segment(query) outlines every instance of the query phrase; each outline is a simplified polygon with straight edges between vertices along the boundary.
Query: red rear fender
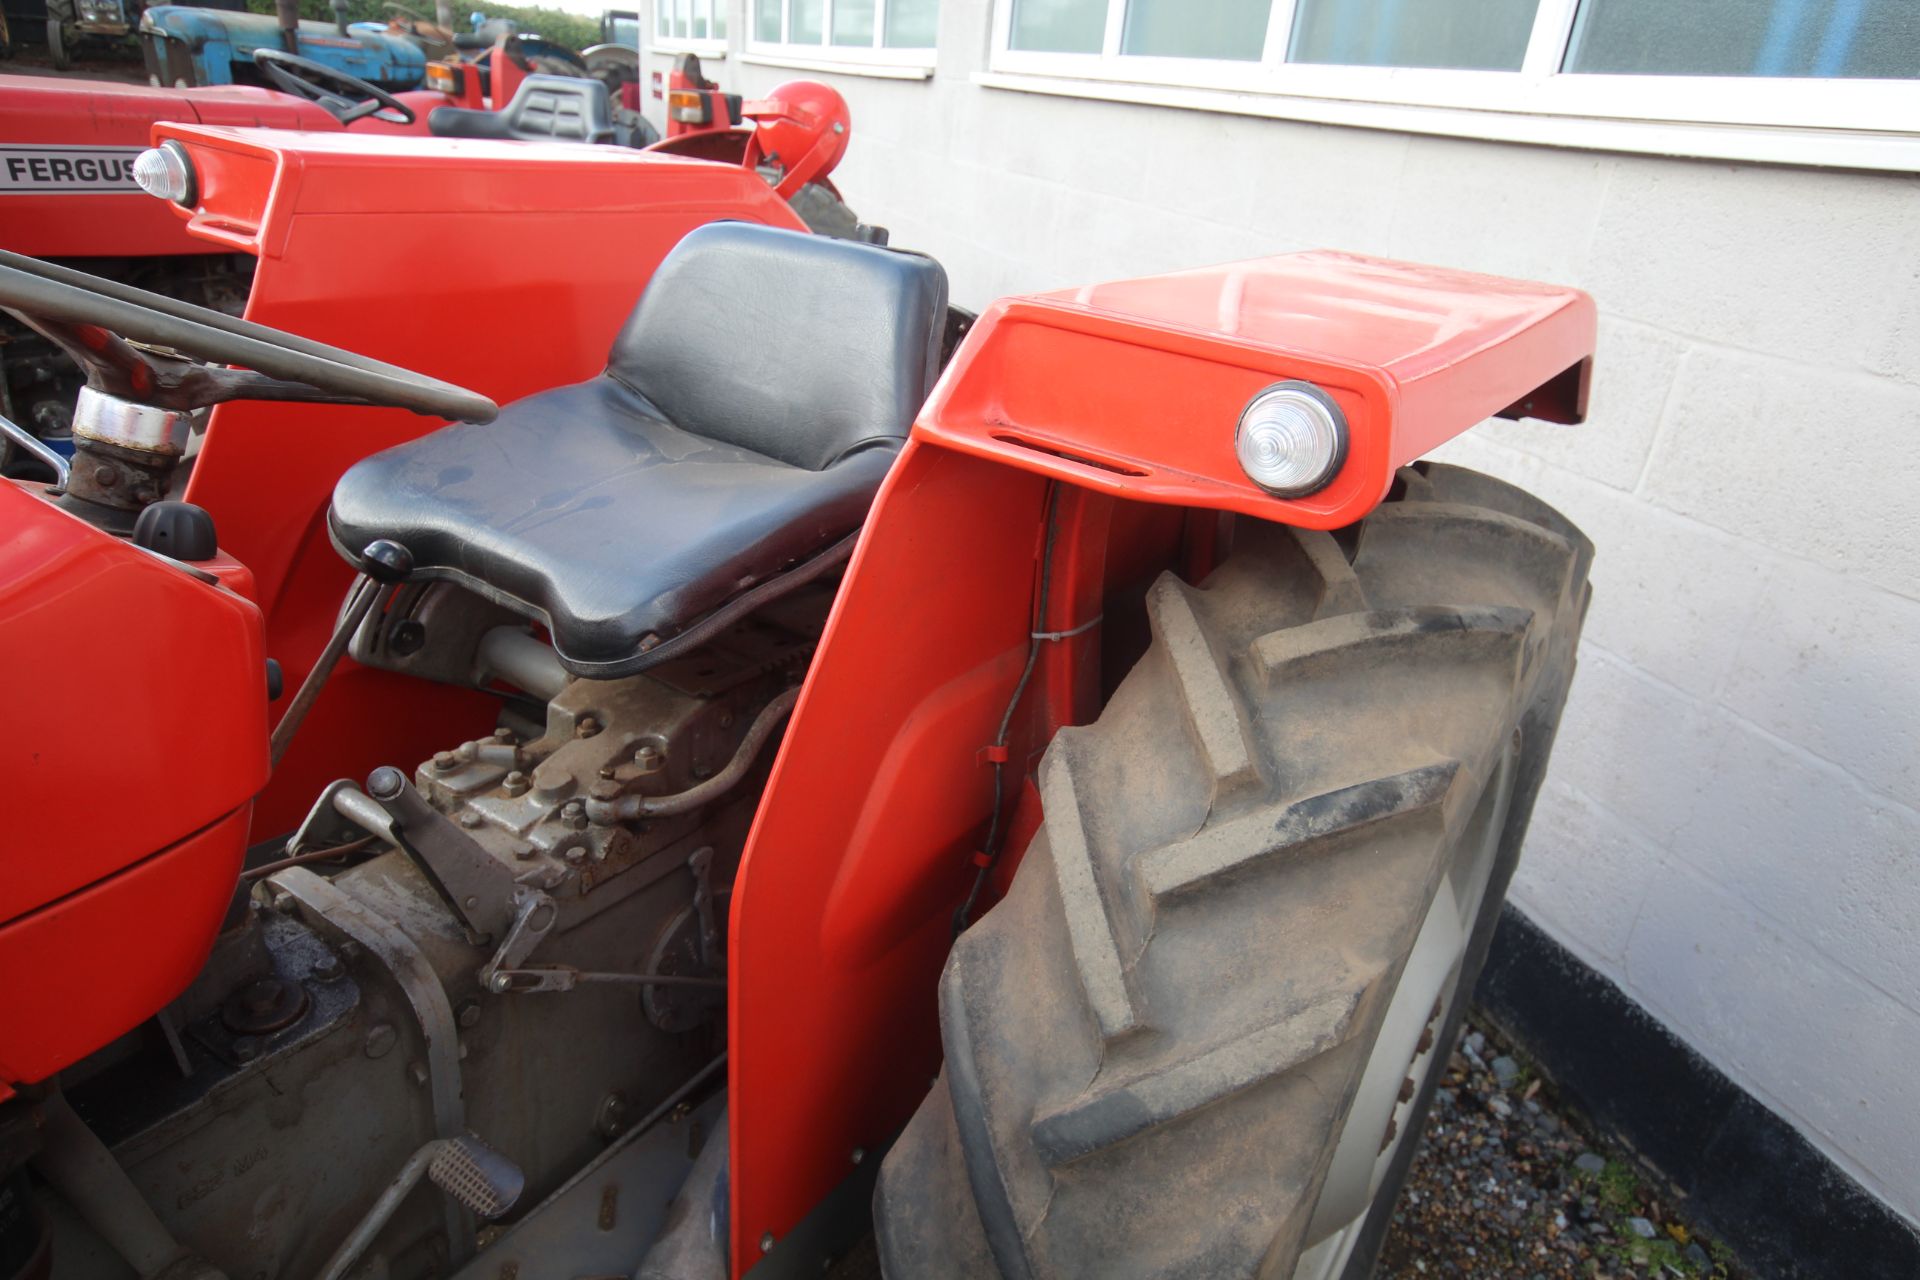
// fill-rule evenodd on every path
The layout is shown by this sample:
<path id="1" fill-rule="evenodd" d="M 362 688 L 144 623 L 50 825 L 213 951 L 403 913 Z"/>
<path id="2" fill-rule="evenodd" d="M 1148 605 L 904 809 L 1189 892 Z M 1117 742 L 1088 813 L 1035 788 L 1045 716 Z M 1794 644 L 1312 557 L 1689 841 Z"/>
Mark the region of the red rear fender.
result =
<path id="1" fill-rule="evenodd" d="M 1592 299 L 1574 290 L 1335 254 L 1313 252 L 999 302 L 984 314 L 943 376 L 871 512 L 781 747 L 735 883 L 729 936 L 732 1242 L 736 1275 L 759 1257 L 762 1238 L 784 1239 L 850 1171 L 848 1153 L 873 1150 L 911 1116 L 941 1058 L 934 993 L 951 937 L 951 913 L 969 884 L 994 795 L 990 752 L 1035 631 L 1052 634 L 1012 724 L 1006 758 L 1024 778 L 1056 730 L 1098 713 L 1111 630 L 1157 571 L 1176 566 L 1197 582 L 1210 568 L 1219 511 L 1322 529 L 1357 521 L 1385 495 L 1395 469 L 1489 416 L 1513 409 L 1576 419 L 1595 330 Z M 1285 501 L 1253 485 L 1236 462 L 1234 428 L 1248 399 L 1275 381 L 1314 381 L 1343 408 L 1352 440 L 1344 464 L 1320 493 Z M 1039 557 L 1053 547 L 1049 615 L 1033 617 Z M 1001 817 L 1022 820 L 1010 786 Z"/>

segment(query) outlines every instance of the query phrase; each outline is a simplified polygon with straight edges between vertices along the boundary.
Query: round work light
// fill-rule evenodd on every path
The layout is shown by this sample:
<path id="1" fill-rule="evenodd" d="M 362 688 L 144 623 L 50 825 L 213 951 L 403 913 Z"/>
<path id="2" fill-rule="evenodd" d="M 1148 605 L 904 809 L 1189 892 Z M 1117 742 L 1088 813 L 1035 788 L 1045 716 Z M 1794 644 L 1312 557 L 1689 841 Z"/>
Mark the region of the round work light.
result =
<path id="1" fill-rule="evenodd" d="M 1249 478 L 1273 495 L 1288 498 L 1306 497 L 1329 484 L 1347 456 L 1348 431 L 1344 414 L 1331 395 L 1310 382 L 1291 380 L 1274 384 L 1258 393 L 1241 413 L 1234 438 L 1237 458 Z"/>

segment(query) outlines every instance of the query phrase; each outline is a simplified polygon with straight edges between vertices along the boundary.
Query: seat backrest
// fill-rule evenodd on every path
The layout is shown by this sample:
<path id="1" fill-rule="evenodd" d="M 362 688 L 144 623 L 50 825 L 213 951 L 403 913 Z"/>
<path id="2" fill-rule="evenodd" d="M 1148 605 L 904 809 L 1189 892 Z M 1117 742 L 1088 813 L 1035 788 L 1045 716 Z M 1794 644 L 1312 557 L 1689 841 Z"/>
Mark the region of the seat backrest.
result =
<path id="1" fill-rule="evenodd" d="M 435 136 L 536 141 L 611 142 L 615 135 L 606 85 L 597 79 L 535 74 L 523 79 L 505 109 L 495 112 L 443 106 L 435 108 L 428 117 L 429 132 Z"/>
<path id="2" fill-rule="evenodd" d="M 903 439 L 937 377 L 948 286 L 943 268 L 927 257 L 742 222 L 704 224 L 684 237 L 659 266 L 610 352 L 608 373 L 649 400 L 681 429 L 812 470 L 821 470 L 861 446 Z"/>

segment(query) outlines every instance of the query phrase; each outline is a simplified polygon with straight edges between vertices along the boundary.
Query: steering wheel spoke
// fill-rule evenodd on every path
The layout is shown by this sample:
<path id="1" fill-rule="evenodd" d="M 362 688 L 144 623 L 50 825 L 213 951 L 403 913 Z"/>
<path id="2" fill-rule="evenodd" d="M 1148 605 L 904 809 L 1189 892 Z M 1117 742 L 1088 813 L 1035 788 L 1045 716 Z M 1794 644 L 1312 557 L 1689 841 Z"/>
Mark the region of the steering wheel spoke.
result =
<path id="1" fill-rule="evenodd" d="M 372 83 L 312 59 L 271 47 L 261 47 L 254 51 L 254 63 L 274 85 L 284 91 L 316 102 L 345 126 L 368 116 L 393 124 L 412 125 L 418 117 L 408 105 Z"/>

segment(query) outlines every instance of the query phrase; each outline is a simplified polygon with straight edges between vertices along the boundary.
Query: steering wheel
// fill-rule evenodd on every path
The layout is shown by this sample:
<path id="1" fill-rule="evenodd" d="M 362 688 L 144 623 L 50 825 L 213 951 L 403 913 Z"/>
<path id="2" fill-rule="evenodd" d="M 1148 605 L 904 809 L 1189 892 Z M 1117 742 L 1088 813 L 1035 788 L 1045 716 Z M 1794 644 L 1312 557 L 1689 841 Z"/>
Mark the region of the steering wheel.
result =
<path id="1" fill-rule="evenodd" d="M 391 94 L 369 82 L 315 60 L 270 47 L 260 47 L 253 52 L 256 66 L 281 90 L 316 102 L 336 117 L 343 126 L 368 116 L 389 123 L 411 126 L 417 118 L 413 110 Z"/>
<path id="2" fill-rule="evenodd" d="M 137 404 L 184 413 L 233 400 L 279 401 L 398 407 L 427 416 L 484 423 L 499 412 L 494 401 L 473 391 L 332 346 L 18 254 L 0 250 L 0 307 L 67 351 L 85 371 L 89 388 Z M 169 349 L 167 354 L 147 349 L 149 345 Z"/>

